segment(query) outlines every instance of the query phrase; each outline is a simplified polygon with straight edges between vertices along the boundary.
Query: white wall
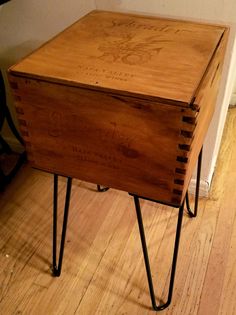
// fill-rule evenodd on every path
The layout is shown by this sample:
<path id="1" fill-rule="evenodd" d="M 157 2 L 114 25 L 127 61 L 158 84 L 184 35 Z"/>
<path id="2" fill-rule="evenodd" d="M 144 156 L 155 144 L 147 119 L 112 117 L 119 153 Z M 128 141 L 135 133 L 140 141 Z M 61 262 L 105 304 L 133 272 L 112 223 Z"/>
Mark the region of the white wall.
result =
<path id="1" fill-rule="evenodd" d="M 196 1 L 192 0 L 180 0 L 176 1 L 170 0 L 95 0 L 96 6 L 99 9 L 110 10 L 125 11 L 130 10 L 128 11 L 147 12 L 153 14 L 175 15 L 180 17 L 197 18 L 216 20 L 222 21 L 235 22 L 236 2 L 235 0 L 200 0 Z"/>
<path id="2" fill-rule="evenodd" d="M 58 33 L 91 10 L 95 9 L 95 5 L 94 0 L 69 0 L 65 1 L 57 0 L 12 0 L 0 7 L 0 68 L 3 72 L 4 77 L 6 78 L 6 69 L 13 64 Z M 7 88 L 8 103 L 13 116 L 15 119 L 15 113 L 12 104 L 12 100 L 9 92 Z M 11 136 L 5 125 L 4 132 L 7 138 Z M 11 143 L 11 138 L 9 140 Z"/>
<path id="3" fill-rule="evenodd" d="M 236 81 L 235 79 L 234 89 L 233 87 L 233 92 L 230 102 L 231 105 L 236 106 Z M 236 56 L 235 54 L 235 58 L 236 60 Z"/>
<path id="4" fill-rule="evenodd" d="M 94 0 L 69 0 L 65 1 L 57 0 L 12 0 L 1 6 L 0 14 L 0 65 L 3 66 L 16 61 L 27 54 L 47 40 L 71 24 L 85 14 L 95 8 Z"/>
<path id="5" fill-rule="evenodd" d="M 236 31 L 236 0 L 200 0 L 196 1 L 192 0 L 180 0 L 176 1 L 170 0 L 101 0 L 95 0 L 97 9 L 125 12 L 142 12 L 143 14 L 160 15 L 177 18 L 192 19 L 199 21 L 215 22 L 224 24 L 226 23 L 231 26 L 231 29 L 226 57 L 216 109 L 212 122 L 209 129 L 207 137 L 204 144 L 204 153 L 202 171 L 202 183 L 207 188 L 210 184 L 213 174 L 218 153 L 224 125 L 228 107 L 236 78 L 236 47 L 235 43 Z"/>

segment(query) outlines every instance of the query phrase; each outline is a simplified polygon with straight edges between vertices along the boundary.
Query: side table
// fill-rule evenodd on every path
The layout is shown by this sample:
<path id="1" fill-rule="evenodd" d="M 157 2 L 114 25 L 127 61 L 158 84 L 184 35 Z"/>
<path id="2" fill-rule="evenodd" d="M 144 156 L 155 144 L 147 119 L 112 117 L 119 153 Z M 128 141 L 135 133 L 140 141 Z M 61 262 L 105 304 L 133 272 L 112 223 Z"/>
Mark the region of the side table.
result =
<path id="1" fill-rule="evenodd" d="M 190 216 L 197 216 L 198 199 L 203 142 L 213 114 L 221 75 L 228 34 L 228 28 L 224 26 L 173 20 L 169 19 L 101 11 L 92 11 L 87 15 L 17 64 L 9 69 L 9 79 L 15 99 L 16 108 L 29 160 L 34 167 L 54 174 L 53 264 L 53 275 L 59 276 L 61 271 L 72 181 L 72 177 L 98 184 L 98 190 L 105 190 L 109 187 L 126 191 L 134 198 L 151 298 L 154 310 L 162 310 L 170 304 L 172 296 L 183 213 L 185 202 Z M 169 290 L 167 302 L 161 305 L 156 304 L 139 201 L 140 198 L 146 199 L 173 207 L 179 208 L 176 236 Z M 68 178 L 60 252 L 57 263 L 56 239 L 57 233 L 57 216 L 58 174 Z M 197 184 L 194 211 L 189 208 L 188 187 L 197 160 L 198 164 Z"/>

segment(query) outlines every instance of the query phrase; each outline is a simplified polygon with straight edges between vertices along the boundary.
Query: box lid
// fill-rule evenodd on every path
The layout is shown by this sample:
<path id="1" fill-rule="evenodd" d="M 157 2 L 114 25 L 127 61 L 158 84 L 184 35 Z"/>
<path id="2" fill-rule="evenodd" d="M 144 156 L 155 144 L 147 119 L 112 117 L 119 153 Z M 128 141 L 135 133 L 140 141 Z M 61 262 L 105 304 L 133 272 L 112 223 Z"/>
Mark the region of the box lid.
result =
<path id="1" fill-rule="evenodd" d="M 136 15 L 99 11 L 93 11 L 88 14 L 14 66 L 9 70 L 12 74 L 45 80 L 70 85 L 79 86 L 100 90 L 110 91 L 122 94 L 130 94 L 142 97 L 155 98 L 186 106 L 190 103 L 204 75 L 224 32 L 225 28 L 220 26 Z"/>

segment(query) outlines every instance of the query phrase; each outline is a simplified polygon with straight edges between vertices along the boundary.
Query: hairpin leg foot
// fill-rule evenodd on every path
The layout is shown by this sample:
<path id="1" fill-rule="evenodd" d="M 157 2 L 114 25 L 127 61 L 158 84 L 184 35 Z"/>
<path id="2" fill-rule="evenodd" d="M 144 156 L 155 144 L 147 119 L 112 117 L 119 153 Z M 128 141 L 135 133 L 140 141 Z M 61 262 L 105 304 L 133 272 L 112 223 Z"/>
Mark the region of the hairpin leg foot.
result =
<path id="1" fill-rule="evenodd" d="M 199 154 L 198 160 L 197 171 L 197 176 L 196 185 L 195 196 L 194 211 L 192 211 L 190 206 L 189 199 L 188 191 L 187 190 L 186 197 L 186 204 L 188 213 L 190 217 L 195 217 L 197 216 L 198 206 L 199 195 L 200 181 L 201 170 L 202 158 L 202 154 L 203 148 L 202 148 Z"/>
<path id="2" fill-rule="evenodd" d="M 110 189 L 108 188 L 110 187 L 101 187 L 101 185 L 97 185 L 97 188 L 98 192 L 105 192 Z"/>
<path id="3" fill-rule="evenodd" d="M 152 306 L 155 311 L 159 311 L 163 310 L 169 306 L 171 302 L 174 284 L 175 275 L 176 267 L 178 252 L 182 221 L 183 216 L 184 202 L 183 203 L 179 209 L 179 212 L 177 224 L 176 235 L 174 249 L 171 272 L 167 302 L 163 304 L 159 305 L 156 304 L 156 300 L 154 291 L 152 278 L 147 248 L 143 223 L 140 205 L 138 196 L 134 196 L 134 200 L 136 211 L 139 228 L 140 235 L 142 246 L 147 275 Z"/>
<path id="4" fill-rule="evenodd" d="M 54 174 L 54 194 L 53 215 L 53 255 L 52 259 L 53 259 L 52 271 L 53 275 L 59 277 L 61 273 L 62 264 L 64 249 L 66 233 L 67 226 L 68 216 L 70 201 L 72 178 L 68 177 L 67 180 L 67 185 L 65 201 L 64 214 L 63 222 L 62 227 L 61 239 L 59 255 L 58 264 L 57 263 L 57 213 L 58 203 L 57 205 L 58 197 L 58 175 Z"/>

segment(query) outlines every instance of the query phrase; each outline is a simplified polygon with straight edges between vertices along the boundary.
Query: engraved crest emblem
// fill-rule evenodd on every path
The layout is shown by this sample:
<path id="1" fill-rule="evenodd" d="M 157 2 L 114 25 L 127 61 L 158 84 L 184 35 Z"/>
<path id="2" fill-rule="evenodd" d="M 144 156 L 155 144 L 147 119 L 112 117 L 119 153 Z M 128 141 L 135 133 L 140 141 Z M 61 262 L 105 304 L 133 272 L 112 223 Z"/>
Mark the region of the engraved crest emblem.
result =
<path id="1" fill-rule="evenodd" d="M 120 62 L 131 65 L 142 64 L 146 63 L 155 55 L 159 54 L 162 49 L 161 42 L 156 39 L 156 37 L 148 37 L 141 43 L 137 40 L 131 35 L 124 38 L 115 40 L 107 40 L 107 42 L 102 45 L 100 45 L 98 49 L 103 53 L 99 58 L 108 62 Z"/>
<path id="2" fill-rule="evenodd" d="M 97 30 L 97 33 L 95 32 L 97 36 L 105 38 L 106 41 L 102 41 L 104 42 L 98 46 L 98 50 L 102 53 L 98 58 L 107 62 L 119 62 L 130 65 L 144 64 L 151 60 L 155 56 L 159 54 L 163 48 L 163 42 L 170 42 L 170 40 L 166 39 L 165 35 L 162 30 L 155 30 L 156 35 L 150 35 L 149 31 L 154 27 L 151 25 L 138 25 L 136 26 L 132 20 L 128 19 L 123 21 L 117 21 L 115 20 L 110 22 L 110 28 L 107 27 L 105 33 L 101 34 L 101 30 Z M 140 35 L 141 29 L 145 31 Z"/>

